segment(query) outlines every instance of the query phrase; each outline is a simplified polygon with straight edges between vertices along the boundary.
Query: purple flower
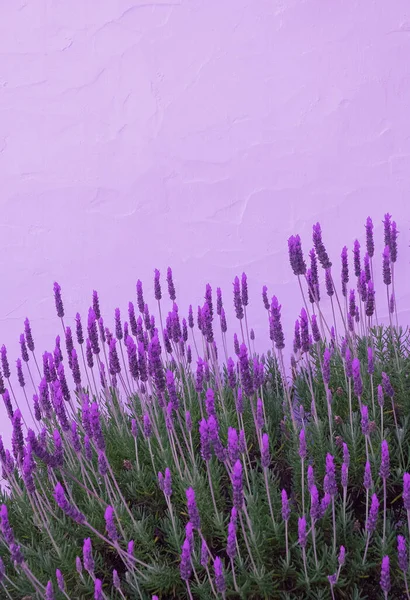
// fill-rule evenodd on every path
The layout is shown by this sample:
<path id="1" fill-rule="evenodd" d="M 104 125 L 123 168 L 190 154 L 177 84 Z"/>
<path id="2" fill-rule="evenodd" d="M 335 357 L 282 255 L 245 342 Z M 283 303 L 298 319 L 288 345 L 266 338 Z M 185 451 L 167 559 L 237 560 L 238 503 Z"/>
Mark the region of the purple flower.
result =
<path id="1" fill-rule="evenodd" d="M 385 394 L 391 398 L 393 398 L 394 394 L 394 390 L 390 382 L 390 380 L 387 374 L 383 372 L 382 373 L 382 383 Z"/>
<path id="2" fill-rule="evenodd" d="M 26 362 L 30 361 L 29 360 L 29 357 L 27 349 L 26 342 L 24 334 L 22 334 L 21 333 L 20 338 L 21 356 L 23 361 Z"/>
<path id="3" fill-rule="evenodd" d="M 94 310 L 96 317 L 96 319 L 100 319 L 101 315 L 100 307 L 99 302 L 98 292 L 95 290 L 93 290 L 92 299 L 93 310 Z"/>
<path id="4" fill-rule="evenodd" d="M 201 449 L 201 456 L 205 461 L 209 461 L 211 458 L 211 448 L 209 438 L 209 434 L 208 425 L 205 419 L 202 419 L 199 426 L 200 441 Z"/>
<path id="5" fill-rule="evenodd" d="M 148 439 L 152 436 L 152 427 L 149 415 L 146 412 L 143 417 L 143 429 L 145 437 Z"/>
<path id="6" fill-rule="evenodd" d="M 227 324 L 225 312 L 224 308 L 221 309 L 221 313 L 220 320 L 222 334 L 227 332 Z"/>
<path id="7" fill-rule="evenodd" d="M 405 538 L 400 534 L 397 538 L 397 543 L 398 561 L 400 569 L 406 574 L 408 569 L 408 557 Z"/>
<path id="8" fill-rule="evenodd" d="M 215 397 L 212 388 L 208 388 L 206 392 L 205 403 L 206 409 L 208 416 L 214 416 L 216 415 L 215 408 Z"/>
<path id="9" fill-rule="evenodd" d="M 360 255 L 360 244 L 357 238 L 354 242 L 353 256 L 354 258 L 354 267 L 355 275 L 356 277 L 360 277 L 361 268 Z"/>
<path id="10" fill-rule="evenodd" d="M 310 259 L 311 259 L 309 272 L 308 270 L 307 274 L 307 278 L 309 286 L 309 294 L 310 300 L 312 304 L 316 301 L 318 302 L 320 300 L 319 279 L 317 261 L 316 253 L 314 249 L 309 252 Z"/>
<path id="11" fill-rule="evenodd" d="M 110 374 L 113 376 L 121 372 L 121 368 L 119 359 L 118 354 L 116 348 L 116 341 L 113 337 L 109 344 L 109 366 Z"/>
<path id="12" fill-rule="evenodd" d="M 8 518 L 8 511 L 7 507 L 4 503 L 0 509 L 0 526 L 1 530 L 6 542 L 10 545 L 14 544 L 15 542 L 13 529 L 10 525 Z"/>
<path id="13" fill-rule="evenodd" d="M 113 572 L 113 583 L 114 587 L 118 590 L 120 590 L 120 579 L 117 570 L 114 569 Z"/>
<path id="14" fill-rule="evenodd" d="M 58 568 L 56 571 L 56 575 L 58 586 L 58 587 L 60 590 L 60 591 L 64 592 L 65 588 L 65 585 L 64 578 L 60 570 Z"/>
<path id="15" fill-rule="evenodd" d="M 25 384 L 24 376 L 23 373 L 22 368 L 22 364 L 20 359 L 17 359 L 16 363 L 17 369 L 17 375 L 19 383 L 22 388 L 24 388 Z"/>
<path id="16" fill-rule="evenodd" d="M 225 576 L 224 578 L 223 568 L 221 560 L 217 555 L 214 560 L 214 566 L 215 580 L 216 588 L 219 593 L 224 594 L 226 587 Z"/>
<path id="17" fill-rule="evenodd" d="M 316 486 L 312 484 L 310 491 L 310 499 L 311 503 L 310 514 L 312 520 L 317 520 L 319 519 L 321 515 L 319 499 L 319 494 Z"/>
<path id="18" fill-rule="evenodd" d="M 301 310 L 300 318 L 301 340 L 301 344 L 303 352 L 308 352 L 310 348 L 309 325 L 308 321 L 308 317 L 305 309 L 303 307 Z"/>
<path id="19" fill-rule="evenodd" d="M 277 349 L 281 350 L 285 347 L 284 340 L 284 336 L 281 321 L 281 314 L 280 316 L 281 306 L 278 302 L 276 296 L 273 296 L 271 306 L 271 315 L 270 319 L 271 329 L 271 338 L 274 342 Z"/>
<path id="20" fill-rule="evenodd" d="M 57 314 L 60 318 L 64 317 L 64 309 L 61 294 L 61 289 L 60 285 L 56 282 L 54 282 L 54 295 L 55 303 Z"/>
<path id="21" fill-rule="evenodd" d="M 267 294 L 267 287 L 265 284 L 262 289 L 262 297 L 265 308 L 265 309 L 269 311 L 270 307 L 270 306 Z"/>
<path id="22" fill-rule="evenodd" d="M 90 538 L 85 538 L 83 546 L 83 562 L 85 570 L 92 575 L 94 572 L 95 567 L 95 563 L 92 554 L 92 544 Z"/>
<path id="23" fill-rule="evenodd" d="M 155 269 L 154 274 L 154 288 L 155 300 L 160 301 L 162 297 L 160 281 L 160 271 L 157 269 Z"/>
<path id="24" fill-rule="evenodd" d="M 235 428 L 229 427 L 228 430 L 228 454 L 229 458 L 232 463 L 236 462 L 239 458 L 238 438 L 238 434 Z"/>
<path id="25" fill-rule="evenodd" d="M 205 540 L 203 538 L 201 546 L 201 553 L 200 562 L 203 567 L 206 568 L 207 564 L 208 564 L 209 556 L 208 548 Z"/>
<path id="26" fill-rule="evenodd" d="M 342 290 L 344 296 L 346 297 L 347 293 L 347 284 L 349 280 L 348 261 L 348 251 L 346 246 L 344 246 L 342 250 L 341 256 L 342 266 L 341 274 Z"/>
<path id="27" fill-rule="evenodd" d="M 239 359 L 239 363 L 242 381 L 243 388 L 247 396 L 250 397 L 252 396 L 254 389 L 251 372 L 249 366 L 248 356 L 247 349 L 245 344 L 241 344 L 240 348 Z"/>
<path id="28" fill-rule="evenodd" d="M 364 271 L 361 271 L 360 276 L 358 280 L 358 288 L 359 296 L 363 303 L 367 301 L 367 280 L 366 275 Z"/>
<path id="29" fill-rule="evenodd" d="M 129 369 L 132 376 L 137 381 L 139 373 L 138 369 L 137 348 L 131 336 L 128 336 L 126 342 L 126 346 L 128 359 Z"/>
<path id="30" fill-rule="evenodd" d="M 90 416 L 90 420 L 92 432 L 92 436 L 95 440 L 96 445 L 99 450 L 105 451 L 105 443 L 101 427 L 99 416 L 98 406 L 96 402 L 91 404 Z M 83 414 L 84 417 L 84 411 Z"/>
<path id="31" fill-rule="evenodd" d="M 111 506 L 107 506 L 104 517 L 105 519 L 107 533 L 109 538 L 114 542 L 116 542 L 118 538 L 118 536 L 116 528 L 114 521 L 114 511 L 112 507 Z"/>
<path id="32" fill-rule="evenodd" d="M 319 261 L 324 269 L 329 269 L 332 265 L 327 254 L 325 247 L 322 240 L 322 234 L 320 224 L 316 223 L 313 227 L 313 242 Z"/>
<path id="33" fill-rule="evenodd" d="M 186 490 L 187 505 L 189 518 L 195 529 L 200 529 L 200 518 L 196 502 L 195 495 L 195 491 L 191 487 Z"/>
<path id="34" fill-rule="evenodd" d="M 38 399 L 38 397 L 35 393 L 33 396 L 34 416 L 37 421 L 41 421 L 42 415 L 41 416 L 41 411 Z"/>
<path id="35" fill-rule="evenodd" d="M 381 409 L 383 407 L 384 403 L 384 398 L 383 389 L 382 385 L 379 384 L 377 389 L 378 393 L 378 403 Z"/>
<path id="36" fill-rule="evenodd" d="M 381 444 L 381 464 L 379 473 L 381 478 L 385 480 L 389 477 L 390 473 L 390 462 L 388 444 L 386 440 L 383 440 Z"/>
<path id="37" fill-rule="evenodd" d="M 161 348 L 157 334 L 152 339 L 149 345 L 148 349 L 148 353 L 149 363 L 152 370 L 153 378 L 156 388 L 160 392 L 165 392 L 166 384 L 163 366 L 161 356 Z M 140 375 L 141 373 L 141 364 L 140 366 Z"/>
<path id="38" fill-rule="evenodd" d="M 132 335 L 136 336 L 137 334 L 137 323 L 135 313 L 135 308 L 133 303 L 129 301 L 128 308 L 128 312 L 129 322 L 132 334 Z"/>
<path id="39" fill-rule="evenodd" d="M 306 271 L 306 264 L 304 260 L 303 253 L 301 245 L 301 239 L 299 235 L 294 236 L 292 235 L 288 240 L 288 246 L 290 263 L 293 271 L 296 276 L 305 275 Z"/>
<path id="40" fill-rule="evenodd" d="M 191 576 L 192 572 L 191 557 L 191 552 L 189 540 L 186 538 L 182 546 L 182 549 L 180 565 L 180 572 L 181 578 L 185 581 L 189 580 Z"/>
<path id="41" fill-rule="evenodd" d="M 45 591 L 45 599 L 48 600 L 55 600 L 55 599 L 52 581 L 48 581 Z"/>
<path id="42" fill-rule="evenodd" d="M 77 386 L 81 386 L 81 373 L 77 354 L 75 349 L 73 349 L 71 353 L 71 361 L 73 378 L 74 382 Z"/>
<path id="43" fill-rule="evenodd" d="M 231 475 L 233 490 L 233 504 L 238 511 L 242 510 L 243 500 L 243 483 L 242 479 L 243 475 L 242 470 L 242 465 L 240 460 L 237 460 L 233 468 L 232 477 Z"/>
<path id="44" fill-rule="evenodd" d="M 120 309 L 116 307 L 115 312 L 115 334 L 117 339 L 120 340 L 123 338 L 123 331 L 122 326 L 120 313 Z"/>
<path id="45" fill-rule="evenodd" d="M 128 542 L 127 551 L 128 555 L 132 557 L 134 554 L 134 541 L 132 540 Z"/>
<path id="46" fill-rule="evenodd" d="M 194 326 L 194 322 L 192 305 L 189 305 L 188 316 L 188 325 L 192 330 Z"/>
<path id="47" fill-rule="evenodd" d="M 346 488 L 347 488 L 348 480 L 348 468 L 346 464 L 344 463 L 343 462 L 341 469 L 341 482 L 343 487 Z"/>
<path id="48" fill-rule="evenodd" d="M 354 318 L 356 313 L 355 290 L 351 289 L 349 295 L 349 313 L 352 318 Z"/>
<path id="49" fill-rule="evenodd" d="M 372 476 L 371 471 L 371 466 L 369 462 L 370 461 L 367 461 L 365 467 L 363 484 L 366 490 L 370 490 L 373 486 Z"/>
<path id="50" fill-rule="evenodd" d="M 98 335 L 96 317 L 94 310 L 90 307 L 88 315 L 88 324 L 87 328 L 88 332 L 88 336 L 90 340 L 92 348 L 94 354 L 99 354 L 100 350 L 98 339 Z"/>
<path id="51" fill-rule="evenodd" d="M 377 498 L 376 494 L 372 494 L 371 505 L 368 518 L 366 522 L 366 530 L 370 537 L 375 530 L 377 522 L 379 506 L 379 502 Z"/>
<path id="52" fill-rule="evenodd" d="M 316 315 L 313 314 L 311 318 L 312 331 L 313 339 L 316 343 L 321 341 L 321 336 L 318 325 Z"/>
<path id="53" fill-rule="evenodd" d="M 298 541 L 302 549 L 306 548 L 307 537 L 306 532 L 306 520 L 304 516 L 302 516 L 302 517 L 298 519 Z"/>
<path id="54" fill-rule="evenodd" d="M 25 335 L 25 339 L 27 344 L 28 349 L 32 352 L 33 352 L 35 348 L 30 323 L 28 318 L 26 318 L 24 322 Z"/>
<path id="55" fill-rule="evenodd" d="M 324 489 L 326 493 L 327 493 L 331 496 L 335 496 L 337 492 L 337 488 L 335 474 L 335 470 L 334 459 L 332 455 L 328 453 L 326 457 L 326 472 Z"/>
<path id="56" fill-rule="evenodd" d="M 282 501 L 282 517 L 284 521 L 288 521 L 290 516 L 290 510 L 288 498 L 287 493 L 285 489 L 282 489 L 281 495 Z"/>
<path id="57" fill-rule="evenodd" d="M 96 578 L 94 582 L 94 600 L 103 600 L 104 596 L 103 597 L 102 586 L 102 582 L 100 579 Z"/>
<path id="58" fill-rule="evenodd" d="M 82 564 L 81 560 L 79 556 L 77 556 L 76 559 L 76 569 L 77 573 L 81 576 L 82 572 Z"/>
<path id="59" fill-rule="evenodd" d="M 394 220 L 391 224 L 391 229 L 390 250 L 390 254 L 391 262 L 394 263 L 397 261 L 397 235 L 398 237 L 397 225 L 395 221 Z"/>
<path id="60" fill-rule="evenodd" d="M 307 455 L 307 448 L 306 443 L 305 430 L 301 429 L 299 436 L 299 456 L 303 459 L 305 459 Z"/>
<path id="61" fill-rule="evenodd" d="M 173 280 L 172 271 L 170 267 L 168 267 L 167 270 L 167 276 L 168 292 L 171 300 L 174 301 L 176 300 L 176 294 Z"/>
<path id="62" fill-rule="evenodd" d="M 367 217 L 365 228 L 366 228 L 366 244 L 367 252 L 370 258 L 372 258 L 374 254 L 374 243 L 373 230 L 374 228 L 372 220 L 370 217 Z"/>
<path id="63" fill-rule="evenodd" d="M 245 451 L 246 447 L 246 442 L 244 429 L 239 432 L 239 436 L 238 447 L 239 451 L 242 455 Z"/>
<path id="64" fill-rule="evenodd" d="M 98 454 L 98 468 L 99 474 L 103 477 L 105 477 L 108 471 L 108 466 L 105 454 L 104 452 L 100 451 Z"/>
<path id="65" fill-rule="evenodd" d="M 326 348 L 324 352 L 323 358 L 322 373 L 324 383 L 328 385 L 330 381 L 330 362 L 331 356 L 329 348 Z"/>
<path id="66" fill-rule="evenodd" d="M 264 426 L 264 420 L 263 403 L 262 401 L 259 397 L 257 400 L 257 408 L 256 419 L 257 427 L 261 430 Z"/>
<path id="67" fill-rule="evenodd" d="M 21 421 L 22 417 L 21 413 L 18 408 L 14 413 L 12 421 L 12 425 L 13 429 L 12 432 L 12 445 L 13 453 L 16 459 L 19 460 L 23 458 L 24 439 L 22 429 Z"/>
<path id="68" fill-rule="evenodd" d="M 243 319 L 244 315 L 242 300 L 240 286 L 239 278 L 236 276 L 233 283 L 234 306 L 235 308 L 236 316 L 239 320 Z"/>
<path id="69" fill-rule="evenodd" d="M 295 322 L 294 335 L 293 350 L 296 355 L 301 348 L 300 325 L 299 320 L 298 319 Z"/>
<path id="70" fill-rule="evenodd" d="M 391 247 L 391 215 L 388 213 L 384 215 L 384 222 L 383 220 L 384 228 L 384 240 L 385 246 Z"/>
<path id="71" fill-rule="evenodd" d="M 234 335 L 234 350 L 236 355 L 239 356 L 240 350 L 239 342 L 236 332 Z"/>
<path id="72" fill-rule="evenodd" d="M 224 447 L 223 447 L 219 437 L 219 425 L 216 416 L 212 415 L 208 418 L 208 425 L 209 437 L 213 447 L 216 457 L 222 462 L 224 462 L 226 458 L 226 453 Z"/>
<path id="73" fill-rule="evenodd" d="M 14 413 L 11 400 L 10 395 L 7 389 L 5 389 L 3 393 L 3 399 L 7 413 L 8 416 L 12 421 Z"/>
<path id="74" fill-rule="evenodd" d="M 70 517 L 76 522 L 81 524 L 85 522 L 85 518 L 84 515 L 68 502 L 65 496 L 65 493 L 61 483 L 58 482 L 55 488 L 54 493 L 54 497 L 57 504 L 66 515 Z"/>
<path id="75" fill-rule="evenodd" d="M 137 303 L 140 313 L 144 313 L 144 307 L 145 305 L 143 295 L 142 282 L 138 279 L 136 284 L 137 302 Z"/>
<path id="76" fill-rule="evenodd" d="M 74 449 L 77 453 L 81 452 L 81 445 L 77 429 L 77 425 L 75 421 L 72 421 L 71 426 L 71 436 L 72 444 Z"/>
<path id="77" fill-rule="evenodd" d="M 325 274 L 325 282 L 327 294 L 331 298 L 334 294 L 334 290 L 333 281 L 331 273 L 331 269 L 326 269 Z"/>
<path id="78" fill-rule="evenodd" d="M 408 512 L 410 509 L 410 474 L 408 473 L 404 473 L 403 480 L 403 503 L 404 507 Z"/>
<path id="79" fill-rule="evenodd" d="M 165 468 L 164 488 L 164 494 L 169 497 L 172 495 L 172 480 L 171 473 L 169 468 Z"/>
<path id="80" fill-rule="evenodd" d="M 382 560 L 381 568 L 380 585 L 383 592 L 387 595 L 391 588 L 390 577 L 390 567 L 389 556 L 384 556 Z"/>
<path id="81" fill-rule="evenodd" d="M 310 492 L 315 482 L 314 477 L 314 470 L 312 466 L 313 465 L 308 465 L 307 475 L 308 489 Z"/>
<path id="82" fill-rule="evenodd" d="M 325 493 L 321 501 L 320 510 L 321 517 L 324 517 L 325 513 L 331 502 L 331 495 L 330 497 L 329 493 Z M 325 478 L 326 480 L 326 475 Z"/>
<path id="83" fill-rule="evenodd" d="M 367 436 L 370 433 L 369 424 L 368 408 L 366 405 L 362 405 L 361 410 L 361 426 L 363 435 Z"/>
<path id="84" fill-rule="evenodd" d="M 345 364 L 346 376 L 348 377 L 353 377 L 352 361 L 350 349 L 347 346 L 345 354 Z"/>
<path id="85" fill-rule="evenodd" d="M 235 523 L 231 520 L 228 525 L 227 545 L 226 550 L 227 554 L 231 559 L 235 558 L 237 549 L 236 546 L 236 527 Z"/>
<path id="86" fill-rule="evenodd" d="M 268 468 L 270 464 L 269 442 L 269 438 L 267 433 L 262 434 L 262 440 L 261 459 L 261 463 L 263 468 Z"/>
<path id="87" fill-rule="evenodd" d="M 391 277 L 390 258 L 390 251 L 389 246 L 386 246 L 383 252 L 383 280 L 384 284 L 388 286 L 391 285 L 392 281 Z"/>

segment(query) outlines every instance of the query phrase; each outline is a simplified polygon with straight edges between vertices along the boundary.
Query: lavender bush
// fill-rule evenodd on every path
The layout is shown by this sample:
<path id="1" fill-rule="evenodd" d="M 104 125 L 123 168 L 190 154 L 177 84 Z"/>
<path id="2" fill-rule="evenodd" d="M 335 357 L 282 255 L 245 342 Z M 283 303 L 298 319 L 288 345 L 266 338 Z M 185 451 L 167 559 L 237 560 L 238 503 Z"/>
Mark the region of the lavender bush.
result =
<path id="1" fill-rule="evenodd" d="M 395 287 L 398 230 L 390 215 L 384 215 L 384 240 L 374 241 L 372 220 L 367 218 L 365 244 L 355 241 L 351 252 L 344 246 L 339 265 L 328 256 L 320 224 L 313 225 L 312 249 L 306 258 L 299 234 L 289 238 L 289 258 L 301 295 L 301 308 L 291 341 L 284 333 L 280 300 L 263 288 L 260 309 L 267 311 L 269 342 L 264 355 L 255 353 L 255 335 L 248 322 L 249 291 L 246 274 L 235 278 L 230 299 L 206 285 L 204 304 L 181 316 L 172 270 L 164 277 L 155 269 L 154 282 L 155 301 L 148 306 L 141 281 L 137 281 L 135 301 L 129 303 L 126 319 L 117 307 L 112 317 L 103 313 L 96 291 L 86 318 L 77 314 L 72 328 L 65 313 L 63 289 L 54 283 L 56 314 L 61 323 L 54 348 L 40 356 L 28 318 L 20 338 L 21 354 L 13 370 L 5 345 L 1 349 L 0 391 L 12 426 L 11 450 L 5 448 L 0 437 L 0 458 L 5 484 L 0 511 L 0 597 L 14 599 L 207 598 L 408 598 L 408 547 L 410 526 L 409 419 L 409 332 L 398 326 Z M 224 301 L 233 305 L 235 317 L 228 330 Z M 387 327 L 380 326 L 377 311 L 390 315 Z M 374 271 L 382 272 L 383 285 L 374 284 Z"/>

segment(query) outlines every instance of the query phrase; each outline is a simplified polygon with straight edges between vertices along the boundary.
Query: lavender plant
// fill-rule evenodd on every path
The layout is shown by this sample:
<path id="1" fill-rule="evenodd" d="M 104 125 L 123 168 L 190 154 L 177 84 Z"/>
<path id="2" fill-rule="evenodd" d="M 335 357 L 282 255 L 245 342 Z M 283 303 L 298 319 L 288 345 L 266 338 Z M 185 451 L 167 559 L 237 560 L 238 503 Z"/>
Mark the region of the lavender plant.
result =
<path id="1" fill-rule="evenodd" d="M 169 267 L 164 282 L 158 269 L 154 273 L 154 298 L 150 308 L 140 280 L 136 283 L 136 297 L 128 303 L 128 322 L 118 307 L 111 318 L 103 313 L 98 292 L 93 292 L 86 320 L 78 312 L 72 323 L 65 310 L 63 289 L 54 283 L 57 327 L 61 327 L 54 350 L 37 357 L 34 326 L 26 319 L 20 341 L 21 354 L 12 377 L 6 346 L 1 347 L 0 391 L 12 429 L 11 449 L 6 449 L 0 436 L 0 459 L 4 484 L 0 512 L 0 598 L 72 599 L 265 598 L 409 598 L 407 545 L 410 533 L 409 415 L 410 409 L 410 351 L 408 330 L 398 326 L 394 276 L 398 252 L 396 223 L 385 214 L 383 239 L 377 247 L 371 218 L 366 219 L 365 242 L 354 240 L 350 269 L 348 247 L 343 247 L 340 279 L 327 252 L 320 224 L 314 224 L 308 269 L 299 234 L 289 237 L 289 261 L 301 293 L 301 309 L 295 324 L 293 344 L 287 341 L 282 323 L 282 306 L 264 285 L 260 307 L 267 311 L 270 346 L 262 356 L 255 351 L 255 331 L 249 327 L 251 296 L 246 273 L 233 279 L 232 312 L 218 287 L 215 304 L 211 285 L 206 285 L 203 305 L 198 307 L 196 325 L 192 305 L 185 318 L 179 309 L 173 273 Z M 386 290 L 376 290 L 373 273 L 379 268 Z M 383 314 L 388 315 L 388 327 L 378 325 Z M 228 330 L 226 314 L 235 314 Z"/>

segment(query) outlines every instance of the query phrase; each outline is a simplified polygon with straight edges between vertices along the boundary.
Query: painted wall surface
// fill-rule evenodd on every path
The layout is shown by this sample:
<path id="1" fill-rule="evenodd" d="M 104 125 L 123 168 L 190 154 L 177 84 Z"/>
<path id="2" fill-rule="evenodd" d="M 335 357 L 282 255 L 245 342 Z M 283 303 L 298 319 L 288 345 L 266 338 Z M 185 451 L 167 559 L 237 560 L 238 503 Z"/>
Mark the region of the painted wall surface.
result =
<path id="1" fill-rule="evenodd" d="M 152 296 L 152 269 L 173 266 L 181 312 L 201 301 L 206 281 L 222 288 L 231 303 L 232 279 L 244 270 L 248 273 L 251 298 L 249 314 L 261 350 L 269 344 L 260 294 L 263 283 L 281 299 L 288 334 L 301 305 L 297 285 L 288 265 L 286 239 L 293 233 L 300 233 L 307 251 L 311 242 L 311 225 L 320 219 L 329 251 L 338 266 L 342 245 L 351 247 L 356 235 L 363 241 L 365 219 L 369 213 L 375 220 L 378 256 L 382 249 L 382 219 L 385 211 L 392 212 L 399 225 L 398 304 L 402 319 L 409 317 L 410 63 L 410 12 L 405 0 L 382 1 L 256 0 L 197 1 L 63 0 L 18 0 L 0 3 L 0 272 L 0 343 L 6 343 L 14 363 L 19 351 L 18 338 L 26 315 L 31 319 L 39 353 L 54 346 L 54 336 L 62 331 L 55 315 L 52 286 L 55 279 L 62 285 L 68 323 L 72 323 L 77 309 L 85 316 L 94 287 L 99 291 L 106 320 L 112 324 L 115 305 L 126 311 L 128 300 L 134 299 L 136 278 L 143 280 L 148 301 Z"/>

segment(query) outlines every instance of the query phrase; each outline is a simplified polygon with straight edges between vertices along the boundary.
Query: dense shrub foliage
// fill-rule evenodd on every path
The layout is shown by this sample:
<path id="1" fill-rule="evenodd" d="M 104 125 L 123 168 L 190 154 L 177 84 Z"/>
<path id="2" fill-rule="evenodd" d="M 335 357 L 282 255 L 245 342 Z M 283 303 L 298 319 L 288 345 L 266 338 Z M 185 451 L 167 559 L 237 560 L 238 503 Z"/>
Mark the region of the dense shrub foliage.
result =
<path id="1" fill-rule="evenodd" d="M 69 325 L 59 284 L 54 284 L 56 310 L 62 329 L 53 351 L 38 355 L 29 320 L 25 321 L 16 381 L 4 345 L 1 350 L 0 390 L 13 429 L 11 451 L 0 444 L 0 457 L 5 484 L 0 515 L 0 598 L 91 599 L 264 598 L 410 598 L 407 585 L 410 515 L 409 432 L 410 399 L 408 330 L 398 326 L 394 274 L 397 257 L 397 229 L 389 214 L 384 217 L 384 239 L 375 251 L 372 220 L 367 219 L 365 244 L 355 241 L 350 261 L 346 247 L 341 251 L 341 269 L 330 262 L 318 223 L 313 228 L 313 249 L 305 257 L 299 236 L 289 238 L 289 258 L 303 306 L 295 325 L 293 342 L 286 341 L 281 322 L 281 303 L 263 287 L 260 309 L 267 312 L 266 354 L 255 353 L 255 335 L 248 325 L 248 286 L 245 273 L 233 283 L 233 302 L 236 318 L 228 330 L 221 291 L 206 285 L 205 302 L 194 314 L 191 306 L 186 319 L 180 314 L 171 269 L 163 282 L 157 269 L 154 276 L 155 302 L 146 305 L 140 280 L 136 284 L 136 304 L 129 302 L 127 321 L 115 310 L 113 333 L 104 324 L 96 291 L 86 321 L 79 316 Z M 376 292 L 372 274 L 374 268 L 383 271 L 383 283 Z M 389 324 L 382 328 L 377 317 L 389 315 Z M 228 354 L 233 335 L 234 355 Z"/>

